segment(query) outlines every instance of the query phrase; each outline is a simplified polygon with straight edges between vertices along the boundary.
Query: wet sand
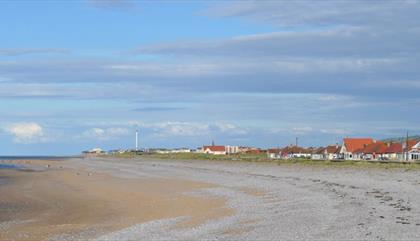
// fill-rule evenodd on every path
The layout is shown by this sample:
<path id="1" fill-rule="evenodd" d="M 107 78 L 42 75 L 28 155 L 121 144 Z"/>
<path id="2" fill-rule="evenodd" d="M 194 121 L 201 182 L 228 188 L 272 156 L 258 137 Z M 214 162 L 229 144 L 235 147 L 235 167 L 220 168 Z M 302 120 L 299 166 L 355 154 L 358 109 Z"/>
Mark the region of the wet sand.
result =
<path id="1" fill-rule="evenodd" d="M 185 195 L 186 192 L 207 188 L 215 187 L 214 184 L 179 179 L 161 178 L 122 178 L 99 172 L 87 171 L 77 165 L 73 165 L 60 161 L 17 161 L 13 163 L 23 163 L 39 170 L 34 171 L 0 170 L 0 176 L 8 182 L 0 186 L 0 240 L 27 240 L 64 239 L 69 240 L 94 238 L 104 234 L 126 228 L 132 225 L 158 219 L 181 217 L 187 217 L 177 225 L 181 227 L 193 227 L 211 219 L 230 215 L 234 212 L 224 206 L 225 202 L 224 198 L 208 197 L 197 197 Z"/>

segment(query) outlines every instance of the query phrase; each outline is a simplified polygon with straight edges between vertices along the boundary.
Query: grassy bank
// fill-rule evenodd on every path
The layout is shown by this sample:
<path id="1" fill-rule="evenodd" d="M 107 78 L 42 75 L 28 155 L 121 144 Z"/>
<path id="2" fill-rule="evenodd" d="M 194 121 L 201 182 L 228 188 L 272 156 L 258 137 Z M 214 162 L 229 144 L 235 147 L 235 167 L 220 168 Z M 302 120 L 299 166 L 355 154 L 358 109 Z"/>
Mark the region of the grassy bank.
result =
<path id="1" fill-rule="evenodd" d="M 138 155 L 134 153 L 125 153 L 119 154 L 110 155 L 111 157 L 126 158 L 144 157 L 146 158 L 164 160 L 194 160 L 198 161 L 202 160 L 217 161 L 234 161 L 245 162 L 268 163 L 274 163 L 280 165 L 296 165 L 317 166 L 322 167 L 326 166 L 335 167 L 344 167 L 367 168 L 383 168 L 387 169 L 391 168 L 412 169 L 420 169 L 420 163 L 404 163 L 371 161 L 337 160 L 333 161 L 329 160 L 315 160 L 302 158 L 294 159 L 284 159 L 280 160 L 276 159 L 269 159 L 266 154 L 246 154 L 224 155 L 214 155 L 199 153 L 181 153 L 159 154 L 146 154 Z"/>

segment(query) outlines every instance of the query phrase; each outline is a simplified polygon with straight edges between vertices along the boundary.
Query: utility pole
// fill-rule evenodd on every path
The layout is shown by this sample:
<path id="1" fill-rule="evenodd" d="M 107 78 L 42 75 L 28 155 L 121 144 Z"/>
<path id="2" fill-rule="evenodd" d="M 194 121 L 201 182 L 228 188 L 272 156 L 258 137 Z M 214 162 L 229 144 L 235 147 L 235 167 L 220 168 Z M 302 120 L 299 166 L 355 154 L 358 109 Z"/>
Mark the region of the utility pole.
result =
<path id="1" fill-rule="evenodd" d="M 295 144 L 296 148 L 298 145 L 298 137 L 296 137 Z"/>
<path id="2" fill-rule="evenodd" d="M 405 151 L 406 158 L 405 158 L 407 162 L 409 158 L 408 157 L 408 151 L 409 153 L 408 147 L 408 143 L 409 133 L 407 130 L 406 137 L 406 153 Z"/>

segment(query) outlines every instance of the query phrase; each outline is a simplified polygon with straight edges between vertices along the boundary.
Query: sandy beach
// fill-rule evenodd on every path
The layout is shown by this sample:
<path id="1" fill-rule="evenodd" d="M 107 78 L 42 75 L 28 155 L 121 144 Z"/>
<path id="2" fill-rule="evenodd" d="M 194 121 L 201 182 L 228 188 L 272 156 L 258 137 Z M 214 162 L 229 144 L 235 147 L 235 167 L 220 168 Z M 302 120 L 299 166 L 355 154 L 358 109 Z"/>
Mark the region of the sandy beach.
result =
<path id="1" fill-rule="evenodd" d="M 271 163 L 259 163 L 208 161 L 179 161 L 136 159 L 124 159 L 91 157 L 82 159 L 50 160 L 16 160 L 12 163 L 26 165 L 30 170 L 0 170 L 0 240 L 221 240 L 420 240 L 420 174 L 419 170 L 361 168 L 313 167 L 298 165 L 278 165 Z"/>
<path id="2" fill-rule="evenodd" d="M 187 196 L 182 193 L 205 188 L 210 188 L 216 185 L 200 182 L 196 182 L 177 179 L 163 178 L 131 179 L 114 177 L 106 173 L 102 173 L 87 171 L 77 165 L 68 168 L 68 162 L 62 161 L 32 161 L 14 161 L 14 163 L 25 164 L 35 168 L 35 170 L 18 171 L 14 170 L 1 170 L 0 175 L 8 182 L 0 187 L 0 240 L 73 240 L 78 239 L 82 240 L 96 237 L 100 234 L 104 234 L 122 229 L 138 223 L 167 218 L 186 217 L 183 221 L 179 222 L 179 227 L 192 227 L 200 224 L 208 219 L 217 218 L 231 214 L 232 210 L 225 207 L 225 202 L 223 198 L 210 198 Z"/>

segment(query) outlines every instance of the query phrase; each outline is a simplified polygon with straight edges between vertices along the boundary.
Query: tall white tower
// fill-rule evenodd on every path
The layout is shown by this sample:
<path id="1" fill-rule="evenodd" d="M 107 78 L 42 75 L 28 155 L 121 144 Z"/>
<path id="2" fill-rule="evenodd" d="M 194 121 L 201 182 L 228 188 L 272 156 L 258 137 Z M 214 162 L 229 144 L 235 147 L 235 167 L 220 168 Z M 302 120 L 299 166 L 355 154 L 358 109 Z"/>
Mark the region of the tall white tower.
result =
<path id="1" fill-rule="evenodd" d="M 138 150 L 138 130 L 136 130 L 135 137 L 135 149 L 137 153 Z"/>

